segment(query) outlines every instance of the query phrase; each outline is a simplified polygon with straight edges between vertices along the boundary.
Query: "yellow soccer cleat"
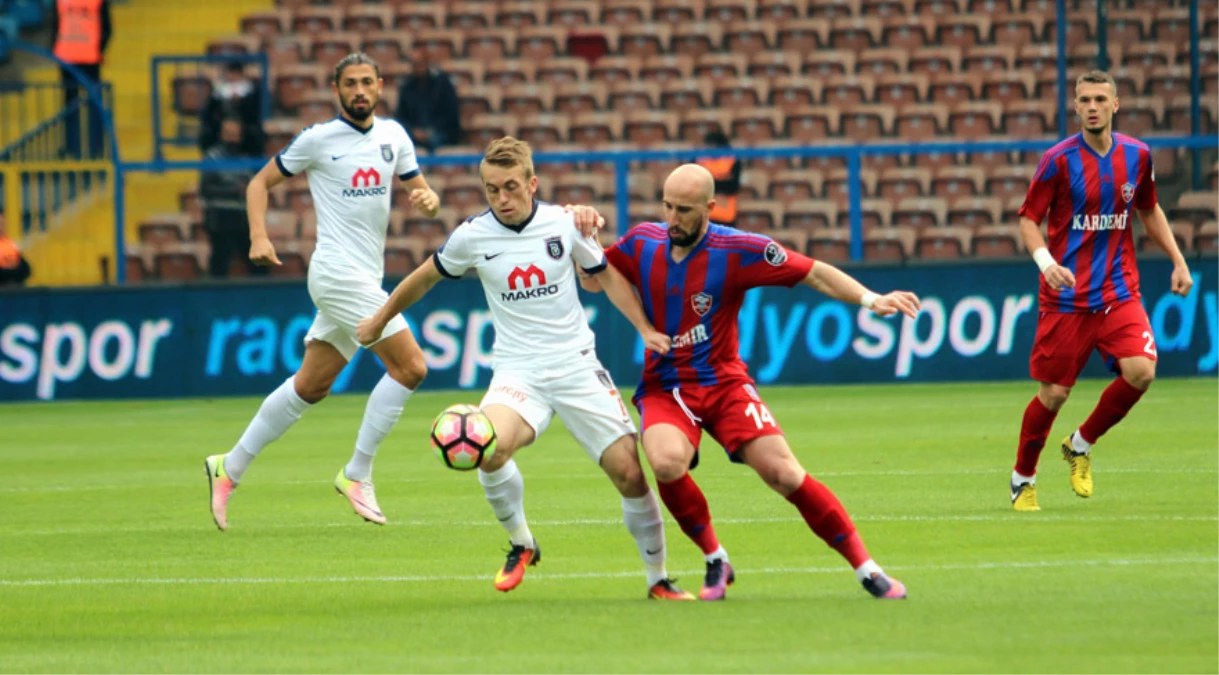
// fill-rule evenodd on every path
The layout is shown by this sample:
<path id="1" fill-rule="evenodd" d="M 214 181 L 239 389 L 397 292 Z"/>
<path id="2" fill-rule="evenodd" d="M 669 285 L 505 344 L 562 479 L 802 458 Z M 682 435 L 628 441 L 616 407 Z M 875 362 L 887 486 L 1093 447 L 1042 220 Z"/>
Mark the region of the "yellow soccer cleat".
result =
<path id="1" fill-rule="evenodd" d="M 1069 435 L 1062 441 L 1062 454 L 1064 459 L 1070 466 L 1070 484 L 1075 493 L 1080 497 L 1086 498 L 1091 496 L 1093 492 L 1093 484 L 1090 454 L 1075 452 L 1072 441 L 1073 435 Z"/>
<path id="2" fill-rule="evenodd" d="M 1010 487 L 1011 493 L 1011 498 L 1014 510 L 1024 512 L 1039 511 L 1040 508 L 1037 497 L 1035 484 L 1025 482 L 1020 484 L 1012 483 Z"/>

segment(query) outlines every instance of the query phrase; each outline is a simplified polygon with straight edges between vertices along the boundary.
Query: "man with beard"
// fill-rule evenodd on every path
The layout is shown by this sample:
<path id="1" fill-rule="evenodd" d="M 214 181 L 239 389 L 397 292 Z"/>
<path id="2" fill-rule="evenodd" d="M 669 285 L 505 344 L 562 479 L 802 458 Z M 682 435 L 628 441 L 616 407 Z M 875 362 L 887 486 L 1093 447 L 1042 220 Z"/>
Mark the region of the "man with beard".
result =
<path id="1" fill-rule="evenodd" d="M 305 353 L 300 369 L 267 398 L 231 452 L 208 457 L 205 463 L 210 486 L 212 515 L 219 530 L 227 529 L 227 502 L 249 465 L 264 447 L 281 436 L 304 412 L 327 396 L 335 379 L 361 346 L 356 337 L 357 323 L 380 308 L 389 296 L 382 288 L 385 240 L 391 206 L 391 182 L 395 175 L 408 186 L 411 206 L 432 218 L 439 210 L 439 198 L 420 173 L 412 139 L 397 121 L 373 117 L 383 87 L 378 65 L 364 53 L 353 53 L 336 64 L 332 86 L 343 111 L 334 120 L 306 128 L 250 182 L 246 193 L 251 243 L 249 258 L 259 265 L 281 265 L 266 231 L 265 220 L 269 189 L 305 170 L 318 217 L 318 238 L 308 273 L 308 290 L 318 311 L 305 339 Z M 334 484 L 360 517 L 380 525 L 386 522 L 375 495 L 371 469 L 377 448 L 398 420 L 407 401 L 426 375 L 425 357 L 402 316 L 389 322 L 378 340 L 368 346 L 386 366 L 387 372 L 371 393 L 350 462 L 338 472 Z"/>
<path id="2" fill-rule="evenodd" d="M 646 351 L 643 376 L 633 400 L 642 417 L 644 451 L 655 475 L 661 498 L 685 534 L 705 553 L 706 573 L 700 598 L 721 601 L 736 575 L 715 533 L 706 498 L 688 472 L 698 463 L 698 449 L 703 429 L 722 445 L 732 462 L 748 464 L 767 484 L 797 508 L 811 530 L 848 561 L 865 589 L 876 598 L 897 599 L 906 597 L 905 585 L 885 574 L 870 556 L 851 519 L 833 492 L 808 474 L 792 452 L 778 424 L 760 396 L 739 354 L 737 317 L 746 291 L 757 286 L 805 284 L 839 301 L 860 305 L 883 317 L 900 312 L 914 318 L 921 307 L 915 294 L 899 291 L 878 295 L 835 267 L 784 248 L 769 238 L 710 222 L 709 215 L 715 208 L 715 180 L 710 171 L 694 163 L 674 169 L 663 186 L 663 208 L 667 223 L 644 223 L 635 227 L 606 252 L 607 261 L 636 287 L 649 322 L 672 339 L 669 353 Z M 581 276 L 584 289 L 598 293 L 601 285 L 596 277 Z"/>

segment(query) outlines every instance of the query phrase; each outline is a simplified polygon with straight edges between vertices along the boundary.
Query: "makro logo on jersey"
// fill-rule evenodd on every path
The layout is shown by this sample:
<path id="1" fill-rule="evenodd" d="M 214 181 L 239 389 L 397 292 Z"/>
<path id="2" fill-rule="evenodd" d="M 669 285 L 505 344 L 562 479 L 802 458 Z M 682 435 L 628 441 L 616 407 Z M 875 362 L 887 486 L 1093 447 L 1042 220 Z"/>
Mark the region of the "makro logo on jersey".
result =
<path id="1" fill-rule="evenodd" d="M 508 275 L 509 292 L 502 293 L 502 300 L 506 302 L 543 297 L 553 295 L 558 292 L 558 284 L 547 285 L 546 274 L 535 265 L 531 264 L 526 268 L 517 267 Z"/>
<path id="2" fill-rule="evenodd" d="M 136 326 L 117 319 L 102 321 L 90 330 L 77 321 L 48 323 L 40 329 L 35 325 L 23 322 L 12 323 L 0 329 L 0 381 L 16 385 L 36 380 L 35 395 L 39 400 L 56 399 L 57 385 L 75 382 L 87 372 L 102 380 L 110 382 L 122 380 L 131 375 L 139 379 L 147 379 L 153 376 L 158 343 L 173 332 L 173 322 L 165 318 L 143 320 Z"/>
<path id="3" fill-rule="evenodd" d="M 1100 215 L 1075 215 L 1072 224 L 1072 229 L 1077 230 L 1092 231 L 1123 230 L 1127 229 L 1128 213 Z"/>
<path id="4" fill-rule="evenodd" d="M 342 190 L 342 197 L 349 198 L 376 196 L 386 196 L 388 187 L 381 185 L 381 177 L 379 172 L 372 167 L 358 170 L 352 175 L 351 188 Z"/>

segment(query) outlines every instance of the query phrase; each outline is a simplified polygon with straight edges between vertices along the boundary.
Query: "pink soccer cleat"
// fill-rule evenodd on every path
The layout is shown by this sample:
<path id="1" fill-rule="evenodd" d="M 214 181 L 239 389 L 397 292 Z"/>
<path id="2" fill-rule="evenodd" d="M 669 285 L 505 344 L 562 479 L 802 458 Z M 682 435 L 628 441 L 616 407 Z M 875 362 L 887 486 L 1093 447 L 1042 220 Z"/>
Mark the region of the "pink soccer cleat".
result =
<path id="1" fill-rule="evenodd" d="M 223 531 L 227 530 L 227 504 L 238 483 L 231 480 L 225 471 L 224 466 L 225 455 L 221 454 L 207 457 L 205 461 L 205 469 L 209 480 L 210 508 L 214 521 L 219 530 Z"/>
<path id="2" fill-rule="evenodd" d="M 368 521 L 382 526 L 388 521 L 380 509 L 375 494 L 374 484 L 371 480 L 359 481 L 353 481 L 346 478 L 343 468 L 339 470 L 334 483 L 336 491 L 347 498 L 356 514 Z"/>
<path id="3" fill-rule="evenodd" d="M 716 560 L 706 564 L 706 570 L 705 581 L 699 593 L 700 600 L 709 601 L 724 600 L 726 592 L 726 588 L 735 582 L 735 574 L 732 566 L 727 560 Z"/>
<path id="4" fill-rule="evenodd" d="M 872 576 L 862 581 L 862 585 L 872 596 L 878 599 L 905 599 L 907 596 L 907 591 L 903 583 L 882 573 L 874 573 Z"/>

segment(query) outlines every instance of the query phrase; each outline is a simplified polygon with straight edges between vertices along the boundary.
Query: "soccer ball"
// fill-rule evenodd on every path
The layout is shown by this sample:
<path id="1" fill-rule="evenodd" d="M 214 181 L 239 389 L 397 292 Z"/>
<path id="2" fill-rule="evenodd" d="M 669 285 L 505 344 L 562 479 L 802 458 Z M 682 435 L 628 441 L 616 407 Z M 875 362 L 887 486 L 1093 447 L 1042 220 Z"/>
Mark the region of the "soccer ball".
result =
<path id="1" fill-rule="evenodd" d="M 458 404 L 446 408 L 435 419 L 432 426 L 430 436 L 431 443 L 441 461 L 448 467 L 455 470 L 466 471 L 478 468 L 486 457 L 494 453 L 497 439 L 496 433 L 490 420 L 477 406 Z"/>

